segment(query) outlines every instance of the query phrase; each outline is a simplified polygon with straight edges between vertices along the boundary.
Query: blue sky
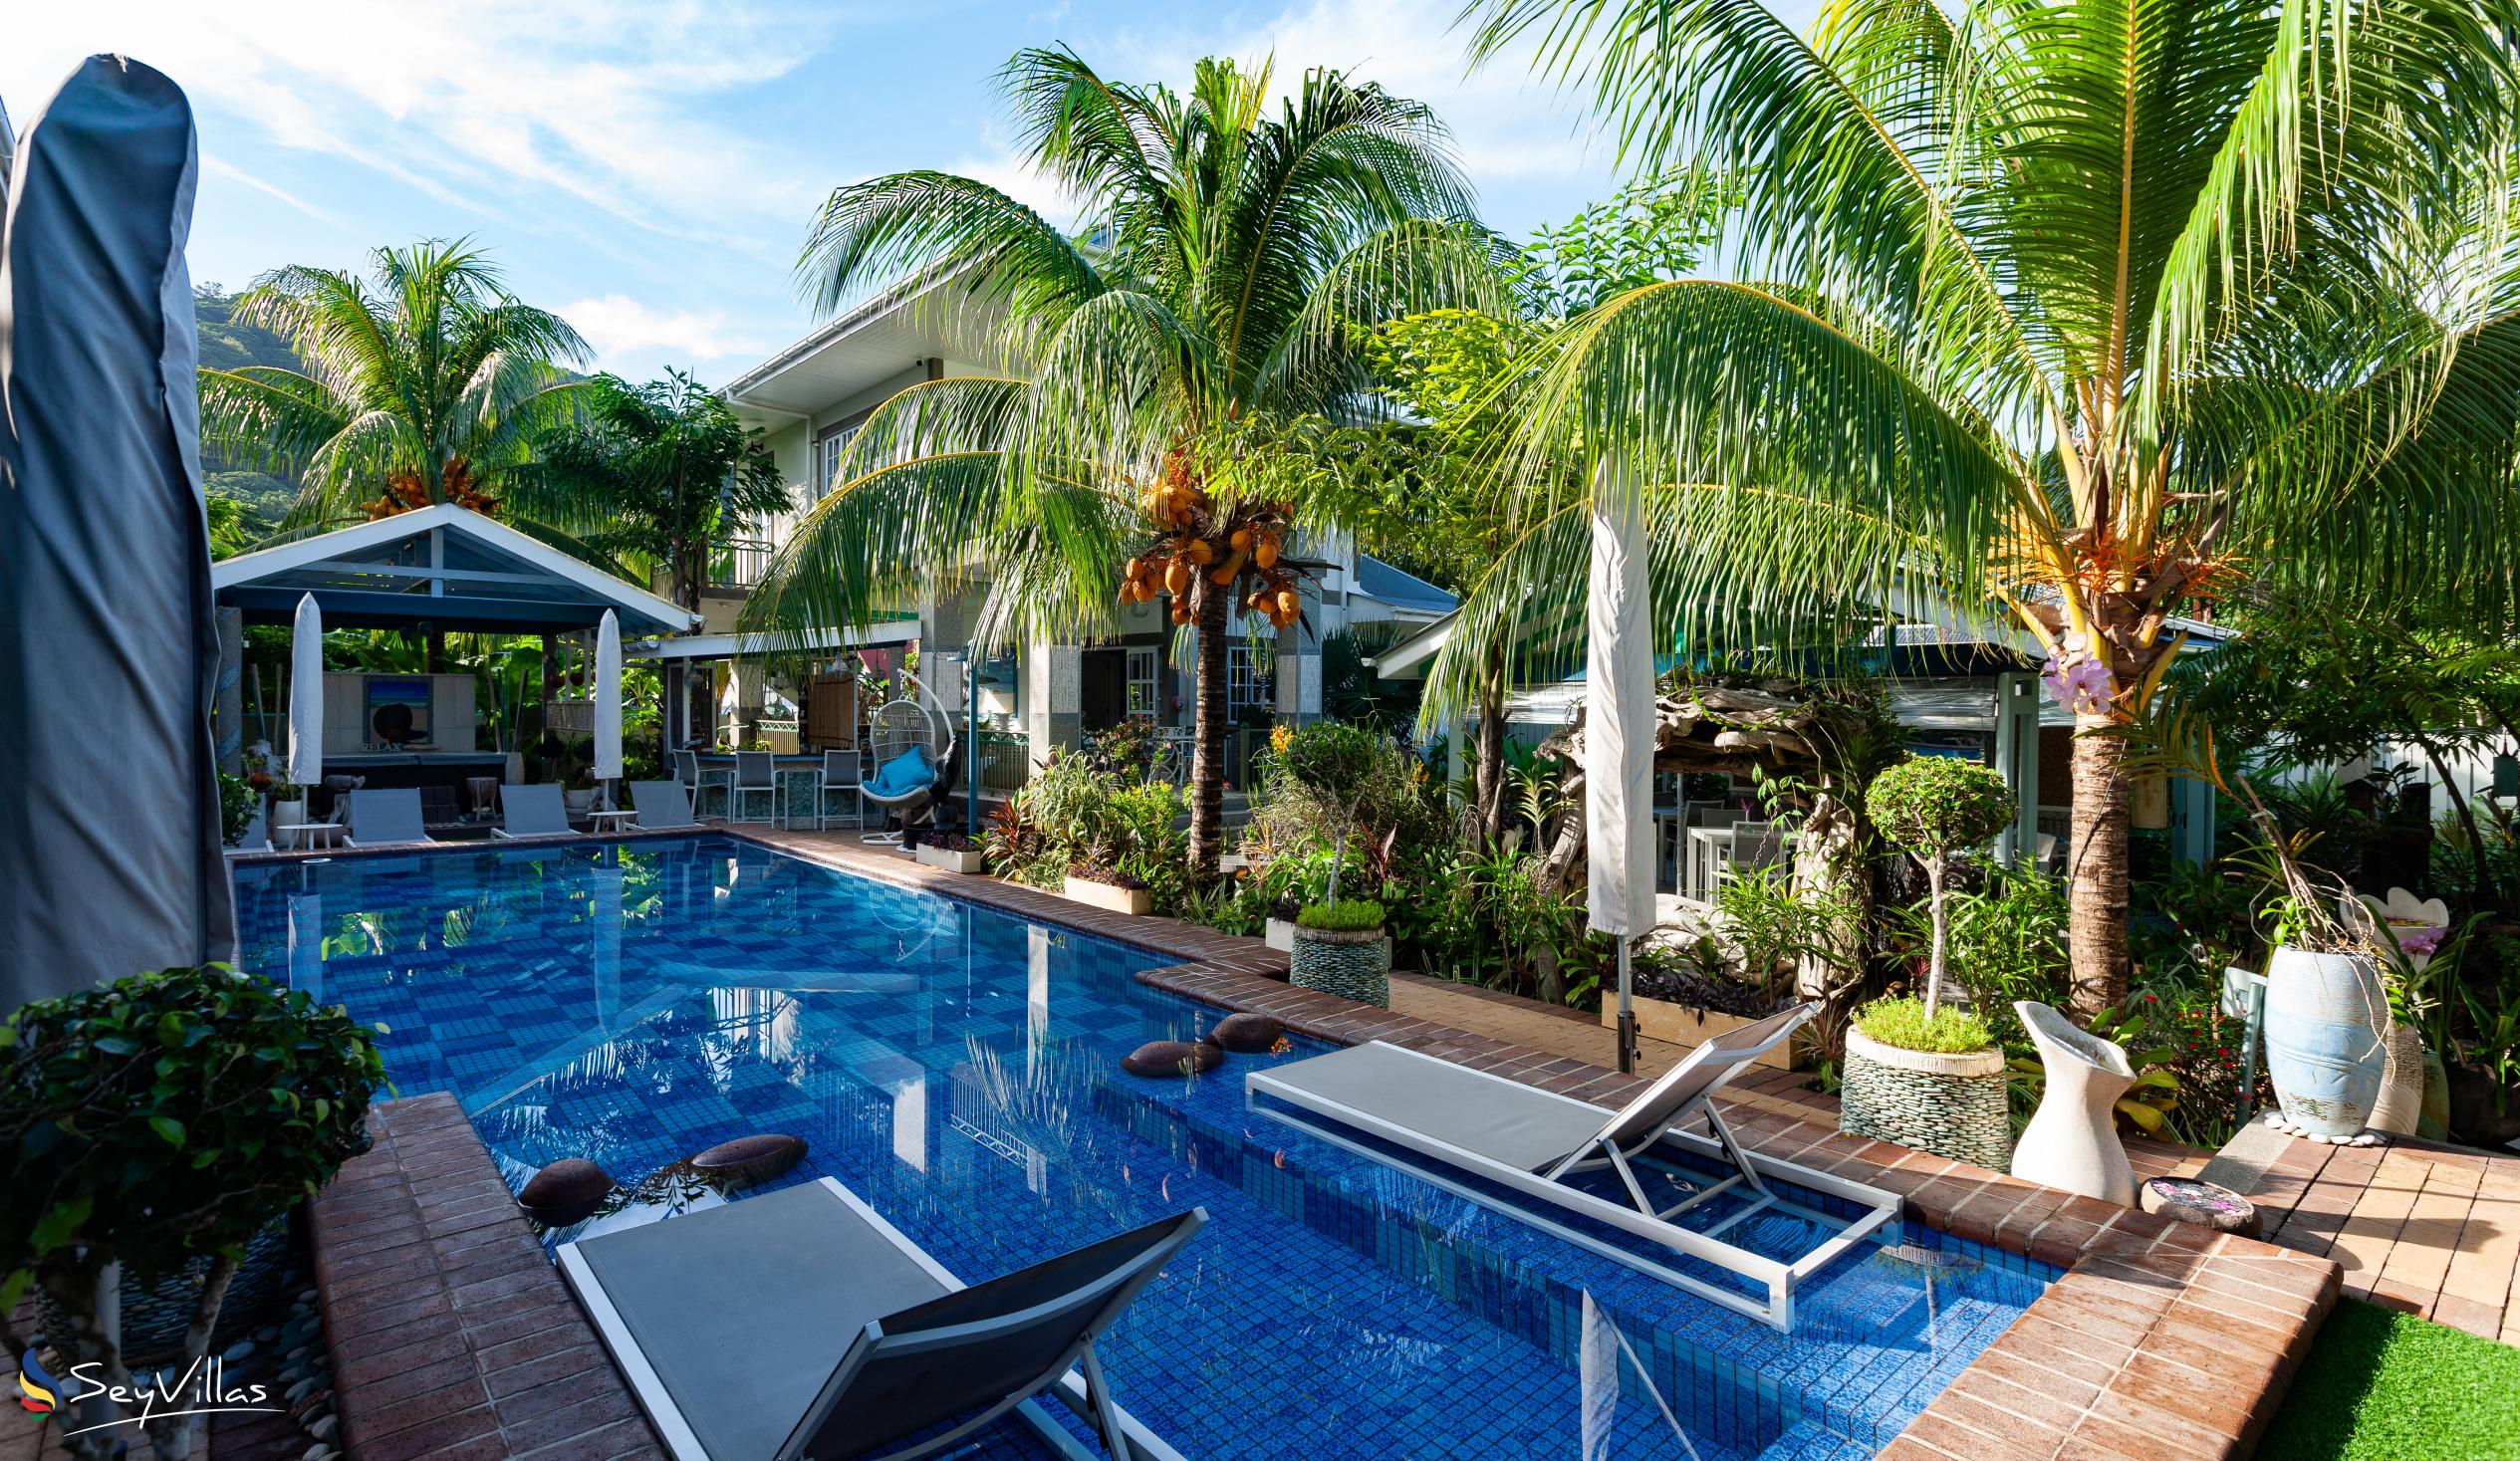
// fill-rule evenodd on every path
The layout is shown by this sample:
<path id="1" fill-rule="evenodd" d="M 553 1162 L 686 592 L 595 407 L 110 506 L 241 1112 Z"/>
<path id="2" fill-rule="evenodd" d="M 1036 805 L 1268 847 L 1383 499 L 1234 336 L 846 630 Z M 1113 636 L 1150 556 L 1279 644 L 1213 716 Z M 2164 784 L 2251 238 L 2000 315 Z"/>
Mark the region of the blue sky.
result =
<path id="1" fill-rule="evenodd" d="M 468 234 L 492 249 L 521 297 L 561 312 L 596 346 L 601 365 L 639 376 L 670 363 L 719 382 L 813 326 L 789 270 L 815 205 L 837 183 L 921 165 L 972 173 L 1059 215 L 1061 204 L 1009 154 L 990 77 L 1015 48 L 1067 42 L 1114 78 L 1182 82 L 1200 54 L 1276 55 L 1283 85 L 1310 64 L 1334 65 L 1434 105 L 1451 125 L 1490 222 L 1516 235 L 1607 194 L 1615 183 L 1610 146 L 1593 138 L 1578 110 L 1513 63 L 1465 76 L 1454 0 L 1300 0 L 1245 6 L 1041 0 L 811 4 L 774 0 L 635 0 L 569 6 L 484 0 L 183 0 L 179 3 L 74 0 L 23 7 L 0 54 L 0 96 L 21 127 L 83 54 L 120 50 L 170 74 L 194 99 L 203 172 L 189 256 L 194 277 L 236 287 L 285 262 L 354 267 L 375 244 Z"/>

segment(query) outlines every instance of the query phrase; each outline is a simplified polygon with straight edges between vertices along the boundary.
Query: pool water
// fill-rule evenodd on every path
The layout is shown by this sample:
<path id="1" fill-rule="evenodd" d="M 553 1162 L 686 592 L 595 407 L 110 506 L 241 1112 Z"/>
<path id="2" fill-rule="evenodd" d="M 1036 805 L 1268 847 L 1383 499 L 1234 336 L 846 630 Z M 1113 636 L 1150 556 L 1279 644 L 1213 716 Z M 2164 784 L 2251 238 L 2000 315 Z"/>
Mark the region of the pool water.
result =
<path id="1" fill-rule="evenodd" d="M 1901 1428 L 2057 1276 L 2053 1268 L 1915 1228 L 1852 1253 L 1800 1289 L 1794 1333 L 1774 1330 L 1246 1107 L 1243 1073 L 1329 1049 L 1301 1039 L 1199 1078 L 1145 1081 L 1120 1073 L 1117 1061 L 1144 1040 L 1192 1037 L 1218 1013 L 1135 981 L 1161 955 L 822 867 L 724 837 L 243 865 L 235 871 L 246 965 L 383 1024 L 389 1078 L 400 1095 L 444 1090 L 459 1097 L 513 1186 L 560 1156 L 587 1156 L 630 1184 L 732 1135 L 777 1130 L 805 1137 L 811 1155 L 779 1185 L 834 1175 L 969 1282 L 1197 1204 L 1214 1219 L 1102 1345 L 1120 1403 L 1189 1457 L 1666 1457 L 1737 1461 L 1869 1456 Z M 552 1242 L 723 1199 L 659 1178 L 635 1201 Z M 979 1453 L 1028 1456 L 1046 1450 L 1009 1425 Z M 1759 1246 L 1800 1240 L 1788 1218 Z"/>

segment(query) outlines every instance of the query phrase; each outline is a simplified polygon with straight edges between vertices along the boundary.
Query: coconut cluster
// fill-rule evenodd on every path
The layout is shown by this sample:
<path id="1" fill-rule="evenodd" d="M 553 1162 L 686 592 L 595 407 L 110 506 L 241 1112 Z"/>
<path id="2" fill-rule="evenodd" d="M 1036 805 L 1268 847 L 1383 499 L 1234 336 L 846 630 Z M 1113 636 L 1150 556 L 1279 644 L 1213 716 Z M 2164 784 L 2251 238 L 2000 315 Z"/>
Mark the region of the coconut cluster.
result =
<path id="1" fill-rule="evenodd" d="M 1294 625 L 1302 611 L 1300 586 L 1293 569 L 1281 565 L 1290 515 L 1283 504 L 1261 504 L 1218 518 L 1210 495 L 1199 485 L 1184 454 L 1173 453 L 1160 476 L 1140 493 L 1141 508 L 1161 532 L 1156 542 L 1130 561 L 1123 573 L 1121 597 L 1125 604 L 1148 603 L 1164 593 L 1171 597 L 1170 618 L 1176 624 L 1186 624 L 1192 616 L 1190 589 L 1195 577 L 1203 574 L 1214 591 L 1232 591 L 1238 583 L 1248 583 L 1241 607 L 1281 629 Z"/>

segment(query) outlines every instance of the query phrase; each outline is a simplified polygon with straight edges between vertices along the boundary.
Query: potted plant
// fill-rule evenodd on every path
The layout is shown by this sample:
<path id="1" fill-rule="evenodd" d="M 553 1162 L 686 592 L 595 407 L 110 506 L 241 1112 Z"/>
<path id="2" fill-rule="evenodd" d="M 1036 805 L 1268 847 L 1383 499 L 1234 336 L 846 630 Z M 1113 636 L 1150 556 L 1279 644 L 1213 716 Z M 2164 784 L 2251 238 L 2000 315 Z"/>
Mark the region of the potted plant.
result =
<path id="1" fill-rule="evenodd" d="M 283 781 L 272 784 L 270 822 L 274 828 L 290 825 L 304 825 L 309 821 L 305 789 L 297 784 Z"/>
<path id="2" fill-rule="evenodd" d="M 1384 929 L 1386 911 L 1382 903 L 1369 899 L 1340 900 L 1335 893 L 1329 901 L 1304 905 L 1297 917 L 1290 956 L 1290 982 L 1299 987 L 1321 991 L 1364 1004 L 1387 1008 L 1391 948 Z"/>
<path id="3" fill-rule="evenodd" d="M 1880 1001 L 1858 1014 L 1847 1035 L 1841 1112 L 1842 1129 L 2001 1171 L 2008 1169 L 2011 1148 L 2005 1057 L 1982 1017 L 1942 1005 L 1948 946 L 1948 874 L 1955 853 L 1984 845 L 2014 819 L 2014 796 L 1998 773 L 1980 764 L 1942 757 L 1914 757 L 1883 772 L 1868 790 L 1866 811 L 1885 839 L 1919 859 L 1927 876 L 1930 920 L 1929 951 L 1922 995 Z"/>
<path id="4" fill-rule="evenodd" d="M 158 1457 L 185 1456 L 204 1406 L 282 1406 L 281 1397 L 202 1365 L 227 1304 L 240 1304 L 274 1223 L 366 1146 L 366 1108 L 385 1075 L 371 1029 L 267 980 L 216 965 L 154 972 L 21 1007 L 0 1030 L 0 1335 L 13 1358 L 34 1352 L 5 1318 L 30 1290 L 40 1289 L 56 1317 L 45 1324 L 51 1373 L 92 1379 L 57 1417 L 73 1456 L 111 1456 L 132 1437 L 114 1392 L 137 1393 L 131 1370 L 151 1329 L 169 1333 L 163 1310 L 176 1304 L 172 1364 L 189 1404 L 156 1403 L 144 1429 Z"/>
<path id="5" fill-rule="evenodd" d="M 1134 916 L 1149 913 L 1152 908 L 1152 893 L 1144 880 L 1117 867 L 1078 862 L 1070 865 L 1065 875 L 1062 893 L 1070 899 L 1109 911 Z"/>
<path id="6" fill-rule="evenodd" d="M 932 828 L 914 828 L 905 831 L 903 835 L 915 860 L 922 864 L 960 873 L 970 874 L 983 872 L 984 855 L 980 843 L 962 833 Z"/>

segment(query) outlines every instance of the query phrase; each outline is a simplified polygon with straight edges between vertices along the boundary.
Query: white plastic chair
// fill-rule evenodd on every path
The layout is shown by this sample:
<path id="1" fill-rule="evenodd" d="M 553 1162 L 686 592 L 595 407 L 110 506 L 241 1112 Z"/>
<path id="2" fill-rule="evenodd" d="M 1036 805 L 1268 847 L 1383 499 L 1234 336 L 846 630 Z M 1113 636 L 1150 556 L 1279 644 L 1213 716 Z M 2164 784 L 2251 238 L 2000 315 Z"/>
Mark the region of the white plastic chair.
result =
<path id="1" fill-rule="evenodd" d="M 729 823 L 777 821 L 779 814 L 780 792 L 774 759 L 769 752 L 739 751 L 729 792 L 728 819 Z M 757 796 L 768 797 L 770 808 L 769 816 L 747 819 L 743 814 L 746 798 Z"/>

